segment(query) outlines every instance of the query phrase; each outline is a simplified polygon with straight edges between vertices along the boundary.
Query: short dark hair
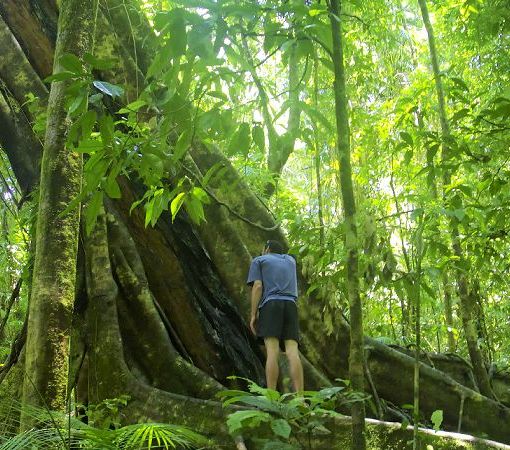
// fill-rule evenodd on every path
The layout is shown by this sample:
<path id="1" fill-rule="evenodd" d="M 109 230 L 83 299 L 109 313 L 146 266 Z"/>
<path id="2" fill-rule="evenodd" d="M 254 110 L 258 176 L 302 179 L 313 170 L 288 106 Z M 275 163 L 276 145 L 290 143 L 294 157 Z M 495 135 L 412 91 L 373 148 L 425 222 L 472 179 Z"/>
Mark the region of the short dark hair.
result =
<path id="1" fill-rule="evenodd" d="M 273 240 L 267 240 L 265 247 L 268 250 L 273 253 L 282 254 L 283 252 L 283 246 L 279 241 Z"/>

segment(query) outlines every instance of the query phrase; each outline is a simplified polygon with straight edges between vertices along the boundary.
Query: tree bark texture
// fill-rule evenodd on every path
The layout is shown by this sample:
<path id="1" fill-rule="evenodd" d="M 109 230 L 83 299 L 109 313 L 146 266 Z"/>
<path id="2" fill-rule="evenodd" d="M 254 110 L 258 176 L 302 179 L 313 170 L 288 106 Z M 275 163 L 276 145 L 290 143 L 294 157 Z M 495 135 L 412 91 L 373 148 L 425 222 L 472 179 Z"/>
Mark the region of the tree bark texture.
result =
<path id="1" fill-rule="evenodd" d="M 81 191 L 82 156 L 66 149 L 66 136 L 71 123 L 66 106 L 66 83 L 58 82 L 52 85 L 48 102 L 46 131 L 41 169 L 37 227 L 37 238 L 27 336 L 23 402 L 31 405 L 42 406 L 58 410 L 64 410 L 67 399 L 69 341 L 72 311 L 75 297 L 75 271 L 78 242 L 79 216 L 78 208 L 66 215 L 62 215 L 67 206 Z M 81 57 L 92 49 L 97 1 L 70 0 L 62 3 L 56 47 L 55 74 L 62 70 L 58 61 L 60 56 L 69 53 Z M 31 423 L 27 415 L 24 426 L 30 427 Z"/>
<path id="2" fill-rule="evenodd" d="M 347 255 L 346 268 L 350 318 L 350 339 L 349 376 L 353 391 L 363 392 L 365 388 L 364 369 L 364 351 L 362 313 L 359 280 L 358 257 L 358 242 L 356 218 L 356 208 L 354 196 L 350 152 L 350 136 L 343 53 L 343 48 L 341 24 L 341 2 L 337 0 L 329 0 L 333 47 L 333 61 L 335 77 L 334 86 L 337 137 L 337 150 L 340 167 L 340 182 L 344 215 L 345 248 Z M 365 434 L 365 410 L 364 401 L 358 401 L 352 404 L 353 429 L 352 450 L 362 450 L 366 449 Z"/>
<path id="3" fill-rule="evenodd" d="M 231 383 L 226 377 L 233 374 L 248 377 L 260 383 L 264 380 L 263 356 L 247 326 L 249 307 L 245 278 L 252 257 L 260 252 L 261 243 L 271 238 L 286 240 L 270 213 L 243 181 L 222 153 L 198 144 L 191 149 L 187 166 L 198 178 L 217 162 L 225 166 L 224 183 L 237 189 L 225 189 L 219 184 L 209 186 L 218 201 L 227 204 L 228 208 L 212 200 L 206 207 L 207 222 L 194 226 L 181 212 L 172 225 L 169 214 L 164 214 L 154 228 L 145 228 L 143 212 L 138 208 L 129 213 L 132 202 L 140 197 L 143 187 L 130 180 L 119 178 L 123 198 L 108 201 L 95 231 L 80 248 L 77 278 L 77 293 L 73 319 L 72 370 L 71 383 L 75 387 L 79 401 L 93 403 L 124 394 L 131 396 L 123 421 L 156 420 L 187 424 L 225 444 L 230 442 L 224 427 L 225 413 L 217 402 L 207 400 L 222 385 Z M 424 364 L 420 367 L 422 415 L 429 417 L 435 409 L 444 409 L 446 428 L 457 430 L 460 399 L 464 399 L 462 431 L 484 433 L 498 440 L 510 442 L 510 411 Z M 350 327 L 337 316 L 333 335 L 325 335 L 322 323 L 323 298 L 301 298 L 300 305 L 301 345 L 307 388 L 316 389 L 329 384 L 336 378 L 349 378 Z M 139 19 L 134 32 L 143 34 L 144 40 L 133 37 L 139 44 L 136 57 L 126 18 L 121 14 L 123 2 L 132 11 L 129 1 L 109 0 L 98 15 L 98 35 L 95 54 L 117 56 L 119 64 L 115 74 L 106 73 L 134 84 L 136 61 L 151 60 L 150 28 Z M 379 396 L 396 405 L 412 402 L 413 358 L 366 337 L 367 367 Z M 7 153 L 21 186 L 34 186 L 39 182 L 36 168 L 40 158 L 40 144 L 36 139 L 30 152 L 9 142 L 21 142 L 25 131 L 18 127 L 13 109 L 6 110 L 8 132 L 0 135 L 0 144 Z M 6 381 L 23 372 L 20 359 L 7 374 Z M 19 66 L 29 80 L 37 72 L 31 65 Z M 28 40 L 18 47 L 29 54 L 37 44 Z M 12 97 L 23 104 L 24 91 Z M 300 280 L 301 292 L 307 292 L 306 280 Z M 27 83 L 26 92 L 35 92 L 38 82 L 33 88 Z M 6 140 L 8 133 L 15 141 Z M 234 213 L 250 221 L 240 220 Z"/>

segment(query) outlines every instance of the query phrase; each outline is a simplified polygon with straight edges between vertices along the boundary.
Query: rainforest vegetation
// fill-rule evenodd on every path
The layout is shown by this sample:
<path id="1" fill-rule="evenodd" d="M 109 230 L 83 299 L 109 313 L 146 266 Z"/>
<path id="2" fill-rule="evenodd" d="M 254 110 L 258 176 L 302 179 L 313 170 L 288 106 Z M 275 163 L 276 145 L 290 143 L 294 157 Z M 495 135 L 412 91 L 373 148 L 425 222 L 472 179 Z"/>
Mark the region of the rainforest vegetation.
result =
<path id="1" fill-rule="evenodd" d="M 405 449 L 510 448 L 510 237 L 510 3 L 499 0 L 1 0 L 0 13 L 0 449 L 142 448 L 323 449 Z M 305 392 L 292 394 L 284 359 L 278 391 L 264 389 L 264 353 L 249 329 L 250 300 L 246 277 L 250 263 L 270 238 L 281 241 L 297 261 L 299 278 L 300 350 L 305 372 Z"/>

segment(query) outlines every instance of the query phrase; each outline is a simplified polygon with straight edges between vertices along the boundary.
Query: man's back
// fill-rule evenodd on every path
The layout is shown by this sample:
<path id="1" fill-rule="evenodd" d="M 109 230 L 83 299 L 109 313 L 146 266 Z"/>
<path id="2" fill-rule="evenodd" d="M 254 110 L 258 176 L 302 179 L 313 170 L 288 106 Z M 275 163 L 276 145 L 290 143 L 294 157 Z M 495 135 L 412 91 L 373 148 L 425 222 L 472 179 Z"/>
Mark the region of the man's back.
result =
<path id="1" fill-rule="evenodd" d="M 252 283 L 256 280 L 261 280 L 263 285 L 263 295 L 259 307 L 262 307 L 268 300 L 288 300 L 295 301 L 298 295 L 297 288 L 296 263 L 293 257 L 286 254 L 268 253 L 254 259 L 251 265 L 247 283 Z"/>

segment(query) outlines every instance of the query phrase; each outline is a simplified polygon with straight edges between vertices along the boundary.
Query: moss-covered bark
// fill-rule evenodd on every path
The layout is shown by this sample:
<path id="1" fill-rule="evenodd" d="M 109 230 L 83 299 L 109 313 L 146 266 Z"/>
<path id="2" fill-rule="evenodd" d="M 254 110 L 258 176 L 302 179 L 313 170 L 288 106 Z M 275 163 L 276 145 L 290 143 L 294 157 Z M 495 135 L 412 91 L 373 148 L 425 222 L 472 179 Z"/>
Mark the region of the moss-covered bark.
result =
<path id="1" fill-rule="evenodd" d="M 9 90 L 20 104 L 25 103 L 25 96 L 30 92 L 39 97 L 45 99 L 47 98 L 47 90 L 37 74 L 33 69 L 25 54 L 3 18 L 0 15 L 0 47 L 2 50 L 2 58 L 0 58 L 0 78 L 9 86 Z"/>
<path id="2" fill-rule="evenodd" d="M 9 26 L 18 41 L 22 43 L 23 48 L 31 65 L 40 77 L 44 78 L 52 73 L 54 48 L 57 32 L 57 8 L 56 1 L 52 0 L 27 1 L 9 0 L 3 0 L 0 4 L 0 13 Z"/>
<path id="3" fill-rule="evenodd" d="M 340 167 L 339 174 L 344 216 L 344 242 L 347 255 L 346 266 L 346 283 L 349 301 L 350 323 L 350 337 L 349 378 L 353 389 L 358 392 L 364 392 L 364 359 L 363 320 L 361 303 L 358 262 L 358 250 L 357 221 L 351 166 L 350 136 L 343 53 L 343 39 L 341 25 L 341 0 L 331 0 L 329 4 L 333 46 L 333 61 L 335 77 L 334 84 L 334 95 L 335 99 L 337 154 Z M 352 450 L 364 450 L 366 446 L 364 424 L 365 413 L 364 402 L 357 401 L 352 407 L 353 427 Z"/>
<path id="4" fill-rule="evenodd" d="M 42 152 L 42 146 L 33 133 L 26 116 L 21 110 L 16 100 L 5 93 L 0 92 L 0 121 L 2 125 L 0 128 L 0 141 L 3 149 L 11 162 L 16 177 L 23 193 L 26 194 L 31 192 L 39 179 L 40 163 Z"/>
<path id="5" fill-rule="evenodd" d="M 54 409 L 64 409 L 67 397 L 68 363 L 71 316 L 75 294 L 75 272 L 78 241 L 79 215 L 78 208 L 67 214 L 62 214 L 68 205 L 79 193 L 81 188 L 82 162 L 81 155 L 69 151 L 66 147 L 66 137 L 70 124 L 66 106 L 66 83 L 58 82 L 52 85 L 48 105 L 46 133 L 42 163 L 37 226 L 37 240 L 31 300 L 29 307 L 29 316 L 27 340 L 23 400 L 27 404 L 44 406 Z M 58 60 L 61 55 L 68 53 L 81 57 L 92 48 L 97 2 L 93 0 L 87 1 L 70 0 L 63 2 L 59 19 L 59 30 L 57 39 L 55 73 L 61 70 Z M 24 426 L 31 426 L 30 417 L 25 417 Z"/>

